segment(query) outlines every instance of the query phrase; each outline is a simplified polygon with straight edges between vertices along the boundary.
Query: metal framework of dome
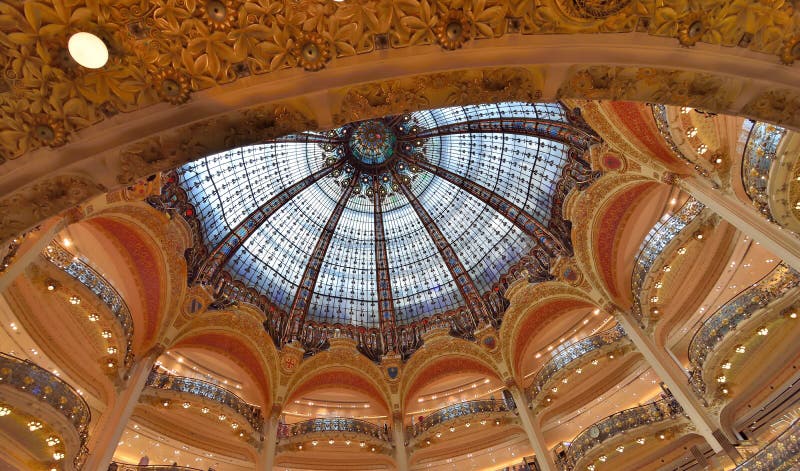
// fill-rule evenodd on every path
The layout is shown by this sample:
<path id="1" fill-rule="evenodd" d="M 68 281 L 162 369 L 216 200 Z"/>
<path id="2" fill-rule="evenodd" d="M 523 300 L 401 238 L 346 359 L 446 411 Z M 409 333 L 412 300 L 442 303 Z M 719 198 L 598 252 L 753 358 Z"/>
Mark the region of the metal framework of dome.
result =
<path id="1" fill-rule="evenodd" d="M 196 230 L 196 245 L 187 252 L 191 282 L 214 286 L 219 303 L 248 302 L 260 306 L 266 314 L 265 326 L 278 345 L 298 339 L 310 353 L 325 347 L 332 328 L 358 339 L 360 349 L 374 358 L 388 352 L 410 353 L 421 343 L 420 333 L 431 325 L 447 325 L 455 335 L 470 337 L 477 326 L 487 323 L 498 326 L 507 303 L 503 297 L 509 274 L 528 273 L 532 281 L 548 279 L 552 258 L 571 251 L 568 224 L 561 217 L 561 203 L 568 190 L 592 177 L 583 153 L 598 139 L 589 128 L 560 104 L 505 103 L 437 109 L 347 124 L 331 131 L 298 133 L 258 145 L 233 149 L 186 164 L 171 175 L 160 200 L 161 206 L 180 209 Z"/>

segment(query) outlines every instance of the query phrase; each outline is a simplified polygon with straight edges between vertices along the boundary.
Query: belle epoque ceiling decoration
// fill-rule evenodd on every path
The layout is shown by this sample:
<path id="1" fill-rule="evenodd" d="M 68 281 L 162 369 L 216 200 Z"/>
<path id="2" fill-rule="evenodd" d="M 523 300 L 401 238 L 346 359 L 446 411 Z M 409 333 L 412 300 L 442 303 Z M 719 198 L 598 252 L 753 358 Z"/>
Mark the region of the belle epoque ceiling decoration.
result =
<path id="1" fill-rule="evenodd" d="M 577 117 L 558 104 L 510 103 L 444 108 L 348 124 L 330 131 L 292 134 L 261 145 L 238 148 L 206 157 L 178 168 L 154 205 L 163 209 L 179 209 L 195 230 L 195 245 L 187 254 L 190 282 L 215 286 L 219 303 L 242 301 L 261 306 L 267 316 L 266 326 L 278 345 L 303 338 L 307 352 L 323 348 L 326 338 L 316 338 L 317 346 L 310 345 L 307 337 L 331 325 L 369 335 L 373 344 L 368 350 L 372 359 L 390 351 L 412 352 L 419 344 L 421 331 L 429 324 L 445 324 L 458 336 L 471 338 L 478 324 L 498 326 L 506 305 L 503 295 L 508 274 L 527 273 L 531 281 L 549 280 L 552 260 L 571 253 L 569 226 L 560 214 L 564 196 L 573 186 L 587 183 L 594 177 L 582 155 L 599 138 Z"/>
<path id="2" fill-rule="evenodd" d="M 742 0 L 731 2 L 713 1 L 697 7 L 688 1 L 615 0 L 610 2 L 589 2 L 582 0 L 544 0 L 405 1 L 259 0 L 188 0 L 180 3 L 169 0 L 125 0 L 119 1 L 73 0 L 33 1 L 11 0 L 0 4 L 0 151 L 2 159 L 15 159 L 40 146 L 63 146 L 73 133 L 121 112 L 133 111 L 162 101 L 174 104 L 186 103 L 193 92 L 286 68 L 301 67 L 310 71 L 319 70 L 336 59 L 393 48 L 437 44 L 446 50 L 458 49 L 473 40 L 496 39 L 508 34 L 644 32 L 657 36 L 677 38 L 682 45 L 690 46 L 698 42 L 740 47 L 777 56 L 788 65 L 800 57 L 799 21 L 791 3 L 764 5 Z M 72 60 L 66 49 L 69 36 L 83 30 L 99 36 L 109 48 L 110 63 L 98 71 L 81 68 Z"/>

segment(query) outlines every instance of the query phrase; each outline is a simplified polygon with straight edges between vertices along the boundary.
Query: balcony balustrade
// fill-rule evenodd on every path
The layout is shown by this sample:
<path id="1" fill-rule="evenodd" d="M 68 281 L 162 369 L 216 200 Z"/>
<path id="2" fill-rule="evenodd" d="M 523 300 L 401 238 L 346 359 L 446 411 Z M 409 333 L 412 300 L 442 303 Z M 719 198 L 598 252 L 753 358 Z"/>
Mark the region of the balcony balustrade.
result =
<path id="1" fill-rule="evenodd" d="M 245 418 L 254 430 L 259 433 L 263 433 L 263 418 L 261 410 L 258 406 L 249 404 L 234 393 L 218 385 L 197 379 L 163 373 L 154 369 L 149 375 L 146 383 L 146 387 L 162 390 L 173 391 L 190 394 L 200 398 L 215 402 L 224 406 Z"/>
<path id="2" fill-rule="evenodd" d="M 751 128 L 747 140 L 742 160 L 741 174 L 743 187 L 755 207 L 770 221 L 774 221 L 769 205 L 769 200 L 767 192 L 770 171 L 772 164 L 775 160 L 776 154 L 781 141 L 786 134 L 786 129 L 768 123 L 756 122 Z M 751 125 L 747 122 L 746 126 Z"/>
<path id="3" fill-rule="evenodd" d="M 132 317 L 129 309 L 121 296 L 116 290 L 101 274 L 69 252 L 56 242 L 52 242 L 43 250 L 42 254 L 46 259 L 65 273 L 82 284 L 98 297 L 110 310 L 121 329 L 126 339 L 125 366 L 130 367 L 133 362 L 133 355 L 132 346 L 134 329 Z"/>
<path id="4" fill-rule="evenodd" d="M 648 275 L 658 257 L 665 249 L 680 233 L 688 225 L 702 212 L 705 207 L 702 203 L 690 197 L 679 210 L 668 219 L 656 223 L 645 238 L 636 257 L 631 282 L 631 290 L 634 301 L 632 313 L 642 326 L 644 322 L 641 301 L 643 297 L 642 290 Z"/>
<path id="5" fill-rule="evenodd" d="M 0 385 L 10 386 L 18 390 L 29 394 L 38 401 L 48 405 L 66 418 L 76 431 L 79 441 L 79 448 L 74 460 L 76 467 L 80 467 L 87 454 L 86 442 L 88 437 L 88 427 L 91 420 L 91 411 L 84 399 L 68 384 L 50 372 L 29 361 L 25 360 L 0 352 Z"/>
<path id="6" fill-rule="evenodd" d="M 457 419 L 481 414 L 486 415 L 499 412 L 506 412 L 514 409 L 516 406 L 504 400 L 490 399 L 484 400 L 475 400 L 452 404 L 437 410 L 424 417 L 422 421 L 418 422 L 407 428 L 407 436 L 416 437 L 428 430 L 440 424 Z"/>
<path id="7" fill-rule="evenodd" d="M 175 465 L 135 465 L 116 462 L 112 462 L 108 467 L 108 471 L 207 471 L 192 467 Z"/>
<path id="8" fill-rule="evenodd" d="M 765 470 L 776 471 L 786 471 L 795 469 L 800 462 L 800 419 L 796 419 L 786 430 L 751 457 L 737 466 L 734 471 L 761 471 Z"/>
<path id="9" fill-rule="evenodd" d="M 626 336 L 625 332 L 620 325 L 616 325 L 615 327 L 585 338 L 571 345 L 551 358 L 537 373 L 532 383 L 526 392 L 529 398 L 536 398 L 542 391 L 546 389 L 546 385 L 561 371 L 570 364 L 592 352 L 617 342 Z"/>
<path id="10" fill-rule="evenodd" d="M 391 430 L 387 427 L 382 427 L 376 424 L 362 420 L 343 417 L 333 417 L 331 418 L 322 418 L 312 419 L 292 424 L 280 424 L 278 431 L 278 438 L 283 439 L 287 439 L 329 432 L 334 432 L 351 433 L 368 436 L 382 441 L 391 442 Z"/>
<path id="11" fill-rule="evenodd" d="M 736 330 L 741 323 L 751 318 L 755 312 L 764 307 L 774 300 L 780 297 L 790 289 L 796 287 L 800 281 L 798 273 L 784 264 L 780 264 L 767 275 L 755 284 L 742 292 L 733 299 L 721 307 L 704 322 L 695 334 L 689 345 L 688 355 L 692 370 L 690 382 L 695 390 L 700 396 L 705 396 L 706 386 L 703 376 L 703 367 L 708 356 L 728 334 Z"/>
<path id="12" fill-rule="evenodd" d="M 562 469 L 566 471 L 576 469 L 576 465 L 593 449 L 614 437 L 640 427 L 665 421 L 679 417 L 683 415 L 683 410 L 676 400 L 672 396 L 640 406 L 624 410 L 607 417 L 597 422 L 576 436 L 568 447 L 563 458 L 559 459 Z"/>

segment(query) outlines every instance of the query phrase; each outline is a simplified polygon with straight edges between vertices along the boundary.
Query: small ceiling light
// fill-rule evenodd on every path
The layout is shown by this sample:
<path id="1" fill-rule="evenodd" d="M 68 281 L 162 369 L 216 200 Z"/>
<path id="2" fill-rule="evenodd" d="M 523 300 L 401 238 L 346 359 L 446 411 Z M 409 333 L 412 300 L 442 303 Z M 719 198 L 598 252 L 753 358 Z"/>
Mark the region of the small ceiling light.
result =
<path id="1" fill-rule="evenodd" d="M 0 417 L 4 417 L 9 415 L 11 413 L 11 409 L 3 406 L 4 407 L 0 407 Z"/>
<path id="2" fill-rule="evenodd" d="M 659 281 L 654 284 L 655 288 L 659 289 L 663 287 L 663 282 L 661 281 Z"/>
<path id="3" fill-rule="evenodd" d="M 469 423 L 468 421 L 465 425 L 465 427 L 469 428 L 471 425 L 470 421 Z"/>
<path id="4" fill-rule="evenodd" d="M 643 445 L 645 442 L 645 438 L 638 438 L 636 441 L 638 444 Z"/>
<path id="5" fill-rule="evenodd" d="M 577 368 L 576 371 L 577 374 L 582 374 L 582 368 Z"/>
<path id="6" fill-rule="evenodd" d="M 42 424 L 39 422 L 35 421 L 31 421 L 27 423 L 27 428 L 28 426 L 29 430 L 33 432 L 42 428 Z"/>
<path id="7" fill-rule="evenodd" d="M 486 419 L 482 419 L 480 422 L 481 425 L 485 425 L 487 423 Z"/>
<path id="8" fill-rule="evenodd" d="M 558 392 L 558 388 L 557 387 L 553 387 L 552 389 L 551 387 L 551 391 L 554 393 L 557 393 Z"/>
<path id="9" fill-rule="evenodd" d="M 206 414 L 209 412 L 209 408 L 208 407 L 204 407 L 201 409 L 201 413 Z"/>
<path id="10" fill-rule="evenodd" d="M 52 454 L 54 460 L 59 461 L 63 459 L 65 455 L 61 452 L 56 452 Z"/>
<path id="11" fill-rule="evenodd" d="M 736 353 L 744 353 L 746 352 L 746 348 L 744 345 L 740 345 L 735 348 Z"/>
<path id="12" fill-rule="evenodd" d="M 53 436 L 49 436 L 45 441 L 48 446 L 52 447 L 60 443 L 60 439 L 57 437 Z"/>
<path id="13" fill-rule="evenodd" d="M 163 406 L 165 407 L 169 407 L 170 403 L 170 401 L 168 400 L 164 400 L 162 403 Z"/>
<path id="14" fill-rule="evenodd" d="M 184 409 L 188 409 L 191 405 L 190 402 L 187 401 L 182 404 L 182 406 Z"/>
<path id="15" fill-rule="evenodd" d="M 376 448 L 375 450 L 375 447 L 371 447 L 371 451 L 374 452 L 375 452 Z"/>
<path id="16" fill-rule="evenodd" d="M 727 379 L 725 375 L 720 375 L 722 376 L 717 377 L 716 381 L 721 384 L 722 384 L 726 383 Z"/>
<path id="17" fill-rule="evenodd" d="M 299 450 L 302 450 L 303 449 L 303 445 L 301 444 L 299 444 L 298 447 Z"/>
<path id="18" fill-rule="evenodd" d="M 107 348 L 108 355 L 109 354 L 113 354 L 117 353 L 117 348 L 115 347 L 111 346 Z"/>
<path id="19" fill-rule="evenodd" d="M 605 455 L 603 455 L 598 458 L 600 462 L 606 462 L 607 458 L 607 456 Z"/>
<path id="20" fill-rule="evenodd" d="M 595 465 L 593 464 L 591 464 L 587 466 L 587 470 L 590 471 L 595 471 Z"/>
<path id="21" fill-rule="evenodd" d="M 359 445 L 362 449 L 363 448 L 366 446 L 366 443 L 363 441 L 361 441 Z"/>
<path id="22" fill-rule="evenodd" d="M 107 46 L 99 37 L 87 32 L 80 32 L 71 36 L 68 42 L 68 50 L 71 57 L 81 66 L 92 69 L 97 69 L 102 67 L 107 63 L 109 55 Z"/>
<path id="23" fill-rule="evenodd" d="M 621 445 L 616 447 L 616 451 L 620 453 L 624 452 L 624 446 Z"/>
<path id="24" fill-rule="evenodd" d="M 108 339 L 112 337 L 112 335 L 111 331 L 107 330 L 103 330 L 101 333 L 101 337 L 105 339 Z"/>
<path id="25" fill-rule="evenodd" d="M 449 428 L 450 432 L 455 432 L 455 428 L 456 427 L 452 426 Z"/>
<path id="26" fill-rule="evenodd" d="M 107 362 L 107 367 L 112 369 L 116 366 L 116 362 L 112 359 L 109 359 Z"/>
<path id="27" fill-rule="evenodd" d="M 440 438 L 442 434 L 441 432 L 436 432 L 435 436 L 437 437 L 435 438 Z"/>
<path id="28" fill-rule="evenodd" d="M 69 300 L 70 304 L 77 305 L 79 305 L 81 301 L 79 297 L 75 296 L 70 296 Z"/>
<path id="29" fill-rule="evenodd" d="M 48 291 L 54 291 L 56 287 L 55 282 L 51 280 L 49 281 L 48 281 L 46 286 Z"/>
<path id="30" fill-rule="evenodd" d="M 426 440 L 426 444 L 429 445 L 431 444 L 430 440 Z"/>
<path id="31" fill-rule="evenodd" d="M 789 318 L 794 319 L 798 318 L 797 317 L 797 313 L 796 312 L 792 312 L 789 314 Z"/>
<path id="32" fill-rule="evenodd" d="M 593 310 L 593 315 L 598 315 L 600 313 L 600 309 L 598 308 L 597 308 Z"/>
<path id="33" fill-rule="evenodd" d="M 758 335 L 763 336 L 764 336 L 768 335 L 769 331 L 768 328 L 764 327 L 758 330 Z"/>
<path id="34" fill-rule="evenodd" d="M 500 425 L 500 420 L 498 419 L 495 420 L 495 425 Z"/>
<path id="35" fill-rule="evenodd" d="M 221 413 L 218 417 L 218 418 L 220 421 L 224 421 L 226 419 L 226 415 L 222 414 Z"/>
<path id="36" fill-rule="evenodd" d="M 317 440 L 312 440 L 311 444 L 313 445 L 311 446 L 315 446 L 319 443 L 318 442 Z"/>
<path id="37" fill-rule="evenodd" d="M 671 266 L 669 265 L 667 265 L 662 268 L 663 272 L 670 272 L 671 270 Z"/>
<path id="38" fill-rule="evenodd" d="M 682 247 L 677 250 L 677 252 L 680 256 L 681 255 L 685 254 L 687 250 L 685 247 Z"/>
<path id="39" fill-rule="evenodd" d="M 659 297 L 657 296 L 653 296 L 650 298 L 650 302 L 653 303 L 657 303 L 659 301 Z"/>
<path id="40" fill-rule="evenodd" d="M 721 368 L 724 369 L 728 370 L 731 369 L 732 364 L 730 363 L 732 362 L 726 362 L 721 365 Z"/>
<path id="41" fill-rule="evenodd" d="M 98 314 L 94 313 L 90 314 L 89 314 L 88 318 L 91 322 L 95 322 L 99 320 L 100 318 Z"/>
<path id="42" fill-rule="evenodd" d="M 698 132 L 697 128 L 693 127 L 691 127 L 687 129 L 686 133 L 687 137 L 692 138 L 696 136 Z"/>
<path id="43" fill-rule="evenodd" d="M 351 440 L 347 439 L 349 440 L 345 440 L 345 443 L 348 447 L 351 443 Z"/>
<path id="44" fill-rule="evenodd" d="M 682 115 L 683 114 L 688 114 L 691 112 L 692 108 L 688 107 L 681 107 L 680 111 Z"/>
<path id="45" fill-rule="evenodd" d="M 727 388 L 724 388 L 721 390 L 722 394 L 727 395 L 729 391 L 728 390 Z"/>
<path id="46" fill-rule="evenodd" d="M 591 364 L 596 366 L 599 363 L 597 359 L 594 360 L 593 361 L 592 359 Z"/>
<path id="47" fill-rule="evenodd" d="M 664 439 L 666 438 L 664 434 L 660 434 L 659 437 L 659 438 L 663 440 Z"/>
<path id="48" fill-rule="evenodd" d="M 231 424 L 232 429 L 234 430 L 238 429 L 239 425 L 239 424 L 234 422 L 234 423 Z"/>

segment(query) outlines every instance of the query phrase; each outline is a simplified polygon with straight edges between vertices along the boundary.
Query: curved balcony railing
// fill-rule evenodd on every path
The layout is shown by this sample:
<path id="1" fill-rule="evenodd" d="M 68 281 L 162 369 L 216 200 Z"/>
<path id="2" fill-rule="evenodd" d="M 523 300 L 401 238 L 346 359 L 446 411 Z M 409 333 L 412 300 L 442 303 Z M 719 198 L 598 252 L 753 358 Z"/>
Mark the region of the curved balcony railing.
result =
<path id="1" fill-rule="evenodd" d="M 691 222 L 700 214 L 705 207 L 702 203 L 690 197 L 678 211 L 666 220 L 657 222 L 648 233 L 642 244 L 636 257 L 631 282 L 631 290 L 634 301 L 632 313 L 642 324 L 643 318 L 641 303 L 642 296 L 641 292 L 646 278 L 657 258 L 672 240 Z"/>
<path id="2" fill-rule="evenodd" d="M 765 470 L 778 471 L 797 469 L 796 467 L 800 461 L 800 419 L 796 419 L 788 428 L 772 441 L 748 459 L 737 466 L 734 471 L 761 471 Z"/>
<path id="3" fill-rule="evenodd" d="M 690 341 L 688 353 L 690 363 L 692 370 L 690 381 L 695 390 L 702 396 L 706 391 L 706 386 L 702 374 L 702 368 L 707 357 L 729 333 L 736 330 L 740 323 L 750 318 L 755 312 L 783 294 L 790 289 L 797 286 L 800 281 L 800 277 L 796 271 L 781 263 L 776 268 L 755 284 L 742 292 L 733 299 L 721 307 L 704 322 Z"/>
<path id="4" fill-rule="evenodd" d="M 550 359 L 537 373 L 532 383 L 526 392 L 530 398 L 535 398 L 543 391 L 550 380 L 560 371 L 569 364 L 578 359 L 594 351 L 616 342 L 626 336 L 625 332 L 620 325 L 616 325 L 615 327 L 585 338 L 571 345 Z"/>
<path id="5" fill-rule="evenodd" d="M 130 311 L 122 297 L 116 290 L 101 274 L 66 250 L 55 242 L 51 242 L 42 252 L 43 256 L 54 265 L 89 289 L 107 306 L 120 326 L 126 338 L 125 365 L 129 368 L 133 361 L 133 354 L 132 347 L 134 326 Z"/>
<path id="6" fill-rule="evenodd" d="M 175 465 L 135 465 L 116 462 L 112 462 L 108 467 L 108 471 L 205 471 L 198 468 Z"/>
<path id="7" fill-rule="evenodd" d="M 756 122 L 750 130 L 745 147 L 742 163 L 741 175 L 743 187 L 755 207 L 769 220 L 773 220 L 769 205 L 767 189 L 770 169 L 775 160 L 777 149 L 786 133 L 786 129 L 768 123 Z"/>
<path id="8" fill-rule="evenodd" d="M 145 386 L 157 389 L 186 393 L 221 404 L 232 410 L 246 419 L 253 429 L 260 433 L 263 431 L 263 419 L 261 409 L 257 406 L 249 404 L 234 393 L 218 385 L 197 379 L 158 372 L 154 369 L 149 375 Z"/>
<path id="9" fill-rule="evenodd" d="M 514 408 L 504 400 L 490 399 L 485 400 L 477 400 L 467 401 L 446 406 L 431 413 L 422 420 L 407 428 L 408 435 L 415 437 L 437 425 L 459 418 L 479 414 L 508 411 Z"/>
<path id="10" fill-rule="evenodd" d="M 84 399 L 68 384 L 45 369 L 31 362 L 0 352 L 0 384 L 12 386 L 16 389 L 27 393 L 56 410 L 70 422 L 78 434 L 80 442 L 80 447 L 74 461 L 77 466 L 82 463 L 87 453 L 86 443 L 88 436 L 88 427 L 91 420 L 91 411 Z"/>
<path id="11" fill-rule="evenodd" d="M 388 442 L 390 441 L 390 430 L 373 423 L 357 419 L 342 417 L 335 417 L 331 418 L 324 418 L 312 419 L 292 424 L 280 424 L 278 431 L 278 438 L 283 439 L 288 439 L 293 437 L 326 432 L 335 432 L 354 433 L 364 435 Z"/>
<path id="12" fill-rule="evenodd" d="M 589 451 L 606 441 L 616 436 L 636 428 L 676 418 L 683 414 L 682 408 L 672 396 L 640 406 L 624 410 L 609 416 L 597 422 L 580 433 L 570 444 L 561 463 L 563 469 L 574 469 L 579 460 L 586 456 Z"/>

